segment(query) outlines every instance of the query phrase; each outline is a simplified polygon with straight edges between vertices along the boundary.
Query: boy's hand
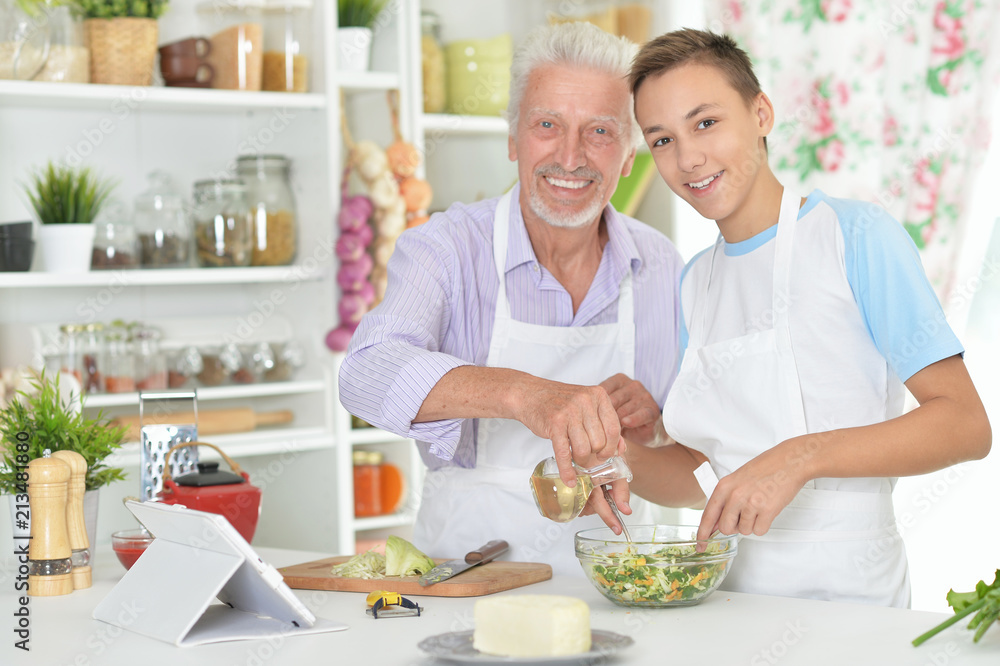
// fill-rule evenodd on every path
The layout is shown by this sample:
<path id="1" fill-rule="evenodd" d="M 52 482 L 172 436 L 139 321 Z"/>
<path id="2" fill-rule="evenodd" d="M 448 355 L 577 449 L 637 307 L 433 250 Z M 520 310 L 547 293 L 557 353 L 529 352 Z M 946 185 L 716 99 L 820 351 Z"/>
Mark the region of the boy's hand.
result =
<path id="1" fill-rule="evenodd" d="M 649 446 L 664 436 L 661 415 L 661 409 L 649 392 L 639 381 L 629 378 L 626 374 L 619 373 L 607 379 L 599 385 L 607 391 L 622 427 L 621 434 L 627 441 Z"/>
<path id="2" fill-rule="evenodd" d="M 808 480 L 801 474 L 802 470 L 787 463 L 787 447 L 780 445 L 754 458 L 732 473 L 722 478 L 706 504 L 696 539 L 705 541 L 717 530 L 723 534 L 763 535 L 769 530 L 774 519 L 791 501 Z M 705 544 L 699 544 L 699 550 L 704 550 Z"/>

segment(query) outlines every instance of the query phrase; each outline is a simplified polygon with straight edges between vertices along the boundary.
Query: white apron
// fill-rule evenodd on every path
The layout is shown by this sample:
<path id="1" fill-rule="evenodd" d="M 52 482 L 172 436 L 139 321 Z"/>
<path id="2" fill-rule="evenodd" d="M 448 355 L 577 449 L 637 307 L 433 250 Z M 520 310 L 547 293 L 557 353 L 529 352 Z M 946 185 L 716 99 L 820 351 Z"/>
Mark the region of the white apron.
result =
<path id="1" fill-rule="evenodd" d="M 721 236 L 714 248 L 707 280 L 697 283 L 689 322 L 689 343 L 663 411 L 665 429 L 674 439 L 705 454 L 720 477 L 783 441 L 809 432 L 797 366 L 818 354 L 829 355 L 833 349 L 845 364 L 869 358 L 872 350 L 864 347 L 862 340 L 822 339 L 822 335 L 804 336 L 793 345 L 789 329 L 789 313 L 809 318 L 809 298 L 792 299 L 794 282 L 792 245 L 798 223 L 799 198 L 785 189 L 782 198 L 774 251 L 772 307 L 773 328 L 706 345 L 706 303 L 713 288 L 711 276 L 722 241 Z M 882 483 L 883 492 L 860 492 L 816 487 L 816 481 L 810 481 L 775 519 L 769 532 L 760 537 L 749 535 L 740 541 L 739 552 L 722 589 L 735 591 L 906 607 L 909 603 L 909 584 L 905 552 L 895 526 L 890 483 Z M 831 410 L 848 413 L 878 414 L 895 409 L 888 397 L 862 391 L 853 397 L 849 387 L 841 394 L 828 396 Z M 845 281 L 843 275 L 810 276 L 828 284 Z M 841 480 L 823 480 L 824 485 L 837 486 Z M 789 466 L 803 463 L 789 459 Z"/>
<path id="2" fill-rule="evenodd" d="M 582 569 L 574 553 L 573 535 L 580 530 L 605 525 L 596 514 L 560 524 L 541 516 L 534 502 L 528 480 L 538 462 L 553 455 L 552 442 L 535 436 L 526 426 L 513 419 L 479 419 L 476 440 L 476 468 L 447 467 L 427 472 L 414 534 L 414 544 L 431 557 L 459 557 L 492 539 L 505 539 L 511 546 L 504 560 L 542 562 L 552 565 L 554 575 L 582 575 Z M 631 272 L 627 272 L 620 285 L 617 323 L 583 327 L 544 326 L 519 322 L 511 318 L 504 273 L 508 242 L 511 192 L 500 198 L 494 217 L 494 260 L 500 281 L 487 366 L 516 369 L 546 379 L 572 384 L 594 385 L 619 372 L 634 377 L 635 330 Z M 639 512 L 640 499 L 633 497 L 629 524 L 649 521 L 649 509 Z"/>

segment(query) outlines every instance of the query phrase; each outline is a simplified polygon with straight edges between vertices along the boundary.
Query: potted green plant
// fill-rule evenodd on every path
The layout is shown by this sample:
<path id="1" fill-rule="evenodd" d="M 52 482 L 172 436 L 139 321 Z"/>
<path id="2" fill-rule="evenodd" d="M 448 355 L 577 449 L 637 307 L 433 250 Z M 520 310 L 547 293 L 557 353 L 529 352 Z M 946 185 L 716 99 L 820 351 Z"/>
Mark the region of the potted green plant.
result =
<path id="1" fill-rule="evenodd" d="M 152 84 L 155 65 L 158 36 L 158 19 L 167 9 L 169 0 L 72 0 L 85 16 L 84 29 L 91 52 L 90 65 L 90 79 L 92 83 L 147 86 Z"/>
<path id="2" fill-rule="evenodd" d="M 337 33 L 338 55 L 338 68 L 345 71 L 365 71 L 369 69 L 371 44 L 373 37 L 373 29 L 377 19 L 387 4 L 387 0 L 338 0 L 338 29 Z"/>
<path id="3" fill-rule="evenodd" d="M 114 186 L 110 181 L 100 178 L 88 168 L 75 168 L 50 162 L 45 168 L 31 173 L 29 181 L 25 186 L 25 192 L 41 225 L 38 235 L 43 270 L 54 272 L 85 272 L 89 270 L 95 231 L 93 221 L 107 200 Z"/>
<path id="4" fill-rule="evenodd" d="M 59 376 L 49 380 L 43 372 L 27 378 L 29 388 L 17 390 L 0 409 L 0 493 L 10 495 L 12 507 L 15 502 L 15 496 L 21 492 L 23 465 L 43 455 L 44 451 L 72 450 L 82 455 L 88 466 L 84 507 L 90 541 L 94 543 L 99 487 L 125 479 L 123 469 L 108 466 L 105 461 L 108 456 L 120 447 L 124 439 L 126 428 L 119 426 L 113 426 L 99 413 L 95 419 L 87 418 L 82 414 L 83 397 L 74 392 L 70 396 L 60 384 Z"/>

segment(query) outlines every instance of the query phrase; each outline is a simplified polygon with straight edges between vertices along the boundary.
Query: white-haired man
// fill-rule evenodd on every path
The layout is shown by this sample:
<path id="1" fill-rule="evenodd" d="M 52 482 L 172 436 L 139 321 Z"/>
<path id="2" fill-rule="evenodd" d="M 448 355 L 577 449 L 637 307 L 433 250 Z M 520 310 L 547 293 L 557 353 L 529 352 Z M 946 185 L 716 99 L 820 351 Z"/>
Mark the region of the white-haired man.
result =
<path id="1" fill-rule="evenodd" d="M 677 368 L 679 310 L 676 289 L 683 262 L 673 245 L 657 231 L 616 212 L 609 202 L 621 176 L 630 173 L 638 143 L 627 77 L 635 46 L 583 23 L 537 29 L 517 48 L 511 70 L 509 158 L 518 164 L 519 184 L 502 197 L 468 205 L 455 204 L 420 227 L 403 233 L 389 264 L 389 283 L 384 301 L 365 317 L 354 335 L 340 374 L 341 400 L 348 410 L 374 425 L 418 440 L 427 471 L 413 543 L 433 557 L 456 557 L 496 537 L 511 543 L 510 559 L 549 562 L 557 573 L 580 573 L 571 541 L 575 530 L 601 524 L 595 516 L 560 525 L 541 517 L 533 504 L 528 478 L 537 462 L 554 454 L 565 482 L 576 483 L 571 460 L 585 469 L 624 449 L 624 439 L 646 443 L 662 434 L 660 411 Z M 598 491 L 589 504 L 617 533 L 621 529 Z M 630 514 L 626 482 L 613 486 L 619 509 Z"/>

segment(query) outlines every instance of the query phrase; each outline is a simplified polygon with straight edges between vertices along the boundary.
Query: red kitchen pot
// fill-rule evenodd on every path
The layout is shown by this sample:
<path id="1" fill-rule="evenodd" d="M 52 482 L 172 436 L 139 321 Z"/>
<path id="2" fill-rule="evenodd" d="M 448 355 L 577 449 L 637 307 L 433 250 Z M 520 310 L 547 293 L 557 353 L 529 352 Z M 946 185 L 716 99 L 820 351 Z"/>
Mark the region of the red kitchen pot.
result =
<path id="1" fill-rule="evenodd" d="M 189 508 L 223 515 L 248 542 L 252 541 L 261 510 L 261 490 L 250 483 L 248 474 L 234 461 L 216 446 L 205 442 L 189 442 L 176 445 L 170 448 L 165 458 L 163 479 L 164 487 L 160 494 L 160 501 L 169 504 L 179 504 Z M 191 446 L 208 446 L 218 452 L 233 471 L 219 470 L 219 462 L 197 462 L 197 471 L 172 479 L 170 472 L 170 458 L 175 450 Z"/>

